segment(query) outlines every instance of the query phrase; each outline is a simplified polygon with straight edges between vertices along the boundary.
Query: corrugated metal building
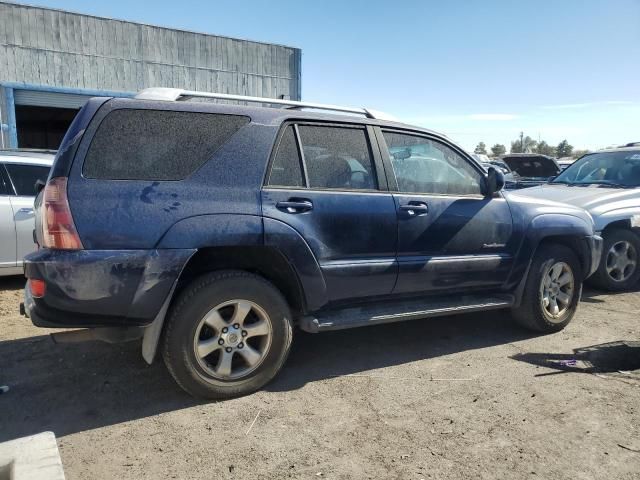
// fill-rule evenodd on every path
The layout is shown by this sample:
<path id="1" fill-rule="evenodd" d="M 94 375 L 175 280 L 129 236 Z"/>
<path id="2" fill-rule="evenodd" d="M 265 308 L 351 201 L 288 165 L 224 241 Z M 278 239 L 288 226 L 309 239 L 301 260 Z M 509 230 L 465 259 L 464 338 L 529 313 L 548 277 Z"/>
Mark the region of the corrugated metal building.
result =
<path id="1" fill-rule="evenodd" d="M 88 97 L 97 95 L 128 96 L 144 88 L 158 86 L 297 100 L 301 99 L 301 50 L 290 47 L 192 32 L 0 1 L 0 121 L 2 128 L 0 147 L 57 148 L 64 132 L 77 111 Z"/>

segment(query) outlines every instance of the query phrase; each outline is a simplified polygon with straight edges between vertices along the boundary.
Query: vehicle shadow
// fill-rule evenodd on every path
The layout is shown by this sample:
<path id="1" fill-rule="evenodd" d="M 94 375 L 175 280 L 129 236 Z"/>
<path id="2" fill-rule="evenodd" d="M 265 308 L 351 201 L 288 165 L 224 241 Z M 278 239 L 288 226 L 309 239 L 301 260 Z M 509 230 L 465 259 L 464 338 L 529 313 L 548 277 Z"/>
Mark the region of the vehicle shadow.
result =
<path id="1" fill-rule="evenodd" d="M 640 293 L 640 281 L 636 286 L 629 290 L 618 292 L 614 292 L 602 290 L 587 284 L 584 288 L 581 300 L 582 302 L 595 304 L 606 303 L 606 299 L 597 297 L 607 297 L 611 296 L 615 298 L 615 296 L 624 294 L 633 293 Z"/>
<path id="2" fill-rule="evenodd" d="M 129 421 L 202 404 L 185 393 L 175 384 L 160 360 L 150 367 L 141 358 L 139 341 L 116 346 L 97 342 L 70 344 L 55 344 L 48 335 L 0 342 L 0 385 L 8 385 L 11 389 L 0 397 L 0 442 L 48 430 L 54 431 L 59 436 Z M 315 335 L 297 332 L 289 360 L 274 382 L 266 387 L 266 391 L 281 392 L 297 389 L 308 383 L 331 377 L 398 365 L 457 352 L 487 347 L 529 338 L 531 334 L 515 326 L 504 311 L 473 314 L 422 320 Z"/>
<path id="3" fill-rule="evenodd" d="M 512 359 L 551 369 L 555 371 L 542 373 L 534 376 L 547 376 L 570 372 L 579 373 L 620 373 L 626 378 L 631 378 L 635 380 L 640 380 L 640 341 L 625 341 L 621 340 L 592 346 L 575 349 L 569 354 L 545 353 L 527 353 L 517 354 L 511 357 Z"/>
<path id="4" fill-rule="evenodd" d="M 177 387 L 160 361 L 149 367 L 141 358 L 139 341 L 115 346 L 100 342 L 91 342 L 72 344 L 56 344 L 48 334 L 23 339 L 0 342 L 0 385 L 7 385 L 10 389 L 7 393 L 0 395 L 0 442 L 49 430 L 60 436 L 145 417 L 198 404 L 196 400 L 186 395 Z"/>
<path id="5" fill-rule="evenodd" d="M 289 359 L 282 372 L 266 389 L 270 391 L 285 391 L 299 388 L 308 383 L 328 378 L 373 370 L 446 355 L 459 352 L 500 345 L 533 337 L 537 335 L 516 326 L 507 311 L 489 311 L 456 316 L 427 319 L 348 330 L 322 333 L 317 335 L 299 332 L 294 342 Z"/>
<path id="6" fill-rule="evenodd" d="M 0 290 L 5 291 L 10 291 L 21 290 L 25 287 L 26 279 L 24 276 L 20 275 L 18 276 L 14 276 L 0 277 Z"/>

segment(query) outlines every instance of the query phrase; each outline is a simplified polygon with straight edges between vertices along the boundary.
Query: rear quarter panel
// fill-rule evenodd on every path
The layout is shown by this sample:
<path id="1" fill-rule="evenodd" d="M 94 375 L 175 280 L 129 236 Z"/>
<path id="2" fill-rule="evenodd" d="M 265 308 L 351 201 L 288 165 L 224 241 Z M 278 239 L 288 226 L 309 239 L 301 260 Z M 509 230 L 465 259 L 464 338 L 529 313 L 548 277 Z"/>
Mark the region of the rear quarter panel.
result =
<path id="1" fill-rule="evenodd" d="M 184 180 L 174 181 L 111 180 L 85 178 L 82 173 L 83 161 L 98 125 L 107 114 L 118 108 L 130 108 L 167 109 L 167 102 L 144 102 L 121 99 L 113 99 L 102 107 L 90 125 L 79 147 L 71 169 L 68 190 L 70 205 L 79 234 L 86 249 L 153 249 L 174 225 L 188 218 L 220 214 L 260 215 L 260 189 L 267 161 L 277 128 L 261 123 L 249 123 L 233 135 L 205 164 Z M 171 110 L 196 111 L 225 113 L 223 106 L 183 103 L 170 103 Z M 191 248 L 192 236 L 170 234 L 172 248 Z M 202 219 L 193 221 L 198 224 Z"/>

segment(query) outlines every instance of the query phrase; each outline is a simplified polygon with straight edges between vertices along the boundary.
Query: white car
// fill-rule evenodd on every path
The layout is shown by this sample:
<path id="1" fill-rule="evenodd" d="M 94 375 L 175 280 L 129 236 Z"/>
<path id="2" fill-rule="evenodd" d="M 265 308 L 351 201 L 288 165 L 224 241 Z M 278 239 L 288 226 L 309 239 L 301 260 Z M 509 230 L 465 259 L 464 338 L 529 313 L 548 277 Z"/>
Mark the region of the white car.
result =
<path id="1" fill-rule="evenodd" d="M 37 181 L 46 182 L 55 154 L 51 151 L 23 150 L 0 150 L 0 276 L 19 275 L 23 273 L 22 260 L 26 254 L 30 253 L 37 248 L 33 238 L 34 222 L 34 200 L 36 192 L 35 187 Z"/>
<path id="2" fill-rule="evenodd" d="M 604 289 L 613 291 L 628 290 L 635 288 L 640 277 L 640 146 L 628 146 L 596 151 L 583 156 L 550 182 L 544 185 L 528 189 L 522 193 L 528 197 L 567 203 L 587 210 L 592 217 L 596 230 L 604 239 L 603 254 L 599 268 L 591 278 L 591 282 Z"/>

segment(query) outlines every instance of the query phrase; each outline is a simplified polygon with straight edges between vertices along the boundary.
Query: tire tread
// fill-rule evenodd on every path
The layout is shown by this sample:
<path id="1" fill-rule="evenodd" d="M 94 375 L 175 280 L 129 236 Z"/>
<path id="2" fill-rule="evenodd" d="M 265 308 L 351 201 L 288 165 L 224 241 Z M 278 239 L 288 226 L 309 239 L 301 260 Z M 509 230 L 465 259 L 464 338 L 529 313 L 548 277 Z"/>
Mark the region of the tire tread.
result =
<path id="1" fill-rule="evenodd" d="M 538 276 L 543 264 L 551 259 L 568 260 L 574 270 L 574 277 L 576 293 L 579 302 L 582 286 L 582 274 L 577 256 L 566 246 L 559 244 L 545 244 L 540 246 L 533 259 L 527 277 L 521 302 L 519 307 L 512 309 L 512 316 L 519 325 L 527 329 L 538 332 L 549 333 L 560 331 L 570 322 L 574 315 L 577 307 L 577 303 L 566 320 L 560 323 L 549 322 L 545 317 L 540 308 Z"/>
<path id="2" fill-rule="evenodd" d="M 171 342 L 174 337 L 174 331 L 185 307 L 203 290 L 213 284 L 229 280 L 243 278 L 261 282 L 265 288 L 271 291 L 270 293 L 276 295 L 283 304 L 288 306 L 285 297 L 270 282 L 258 275 L 249 272 L 237 270 L 223 270 L 209 273 L 196 278 L 184 289 L 180 292 L 179 296 L 169 310 L 162 336 L 162 356 L 167 369 L 175 381 L 181 388 L 194 396 L 204 398 L 215 398 L 220 399 L 231 398 L 248 393 L 241 385 L 235 388 L 227 387 L 225 392 L 219 392 L 213 395 L 203 389 L 197 388 L 193 389 L 194 385 L 188 385 L 184 380 L 182 374 L 174 368 L 178 361 L 172 353 Z M 285 339 L 285 346 L 286 354 L 282 356 L 276 366 L 275 371 L 279 371 L 286 360 L 293 339 L 290 313 L 288 311 L 286 326 Z"/>

